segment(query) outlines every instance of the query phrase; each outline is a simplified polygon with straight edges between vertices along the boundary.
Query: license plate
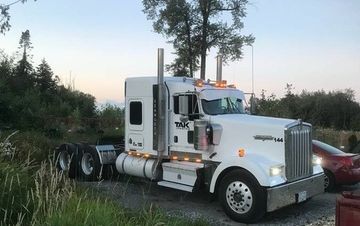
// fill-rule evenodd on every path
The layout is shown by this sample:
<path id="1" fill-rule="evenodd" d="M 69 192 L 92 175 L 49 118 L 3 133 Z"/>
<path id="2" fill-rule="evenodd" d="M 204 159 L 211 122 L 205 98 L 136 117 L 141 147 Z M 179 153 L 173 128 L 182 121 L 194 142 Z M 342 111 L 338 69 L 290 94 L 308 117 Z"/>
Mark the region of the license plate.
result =
<path id="1" fill-rule="evenodd" d="M 306 191 L 302 191 L 300 192 L 296 195 L 297 197 L 297 203 L 299 203 L 305 201 L 307 198 L 307 192 Z"/>

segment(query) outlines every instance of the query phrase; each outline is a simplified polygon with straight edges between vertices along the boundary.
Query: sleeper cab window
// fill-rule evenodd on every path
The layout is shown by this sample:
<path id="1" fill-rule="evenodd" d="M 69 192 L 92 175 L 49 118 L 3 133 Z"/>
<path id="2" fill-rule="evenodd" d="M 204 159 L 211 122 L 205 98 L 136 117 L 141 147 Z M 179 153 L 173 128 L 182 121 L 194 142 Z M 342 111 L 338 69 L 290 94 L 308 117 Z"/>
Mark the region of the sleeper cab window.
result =
<path id="1" fill-rule="evenodd" d="M 130 123 L 132 125 L 142 125 L 142 102 L 140 101 L 131 101 L 130 104 Z"/>

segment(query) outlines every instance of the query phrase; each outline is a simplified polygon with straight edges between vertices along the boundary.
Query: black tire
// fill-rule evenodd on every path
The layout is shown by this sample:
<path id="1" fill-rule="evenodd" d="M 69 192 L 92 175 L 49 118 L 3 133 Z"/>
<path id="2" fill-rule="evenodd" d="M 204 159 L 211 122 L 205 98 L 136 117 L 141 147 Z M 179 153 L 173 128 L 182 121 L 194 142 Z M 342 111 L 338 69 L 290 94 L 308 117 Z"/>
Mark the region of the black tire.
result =
<path id="1" fill-rule="evenodd" d="M 334 191 L 336 183 L 335 182 L 335 178 L 331 171 L 330 171 L 326 169 L 324 169 L 324 188 L 326 192 L 329 192 Z"/>
<path id="2" fill-rule="evenodd" d="M 67 177 L 72 178 L 72 179 L 76 177 L 76 164 L 77 166 L 76 156 L 75 151 L 76 153 L 76 147 L 74 144 L 66 143 L 67 144 L 63 144 L 55 150 L 55 163 L 58 170 L 63 172 L 65 174 L 69 176 Z"/>
<path id="3" fill-rule="evenodd" d="M 91 146 L 84 144 L 83 149 L 78 159 L 79 172 L 79 176 L 81 180 L 88 181 L 92 181 L 99 180 L 102 178 L 102 174 L 103 168 L 100 162 L 99 156 L 95 148 Z"/>
<path id="4" fill-rule="evenodd" d="M 221 181 L 218 194 L 220 202 L 226 214 L 232 219 L 238 222 L 247 223 L 252 223 L 256 222 L 262 218 L 266 212 L 266 191 L 261 187 L 257 181 L 251 174 L 246 171 L 241 169 L 237 169 L 230 172 L 226 175 L 224 177 Z"/>

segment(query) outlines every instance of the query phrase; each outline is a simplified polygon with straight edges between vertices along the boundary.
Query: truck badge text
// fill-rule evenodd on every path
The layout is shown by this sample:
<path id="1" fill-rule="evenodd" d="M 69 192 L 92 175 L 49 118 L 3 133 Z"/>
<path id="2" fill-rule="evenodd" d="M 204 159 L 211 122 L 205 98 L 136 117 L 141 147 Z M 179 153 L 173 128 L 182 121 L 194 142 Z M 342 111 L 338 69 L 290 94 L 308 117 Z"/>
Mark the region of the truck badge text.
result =
<path id="1" fill-rule="evenodd" d="M 190 129 L 189 126 L 189 122 L 175 122 L 175 124 L 176 128 L 181 129 Z"/>

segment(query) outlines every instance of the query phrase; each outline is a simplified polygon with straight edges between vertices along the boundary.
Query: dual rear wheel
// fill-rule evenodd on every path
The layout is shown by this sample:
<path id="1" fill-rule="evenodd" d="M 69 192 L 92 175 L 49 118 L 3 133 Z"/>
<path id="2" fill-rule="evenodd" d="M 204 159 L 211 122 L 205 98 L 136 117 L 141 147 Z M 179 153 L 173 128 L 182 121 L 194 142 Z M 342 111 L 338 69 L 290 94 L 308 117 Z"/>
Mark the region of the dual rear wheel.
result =
<path id="1" fill-rule="evenodd" d="M 99 180 L 105 178 L 109 178 L 114 172 L 114 167 L 111 165 L 102 165 L 98 154 L 94 146 L 89 146 L 91 145 L 80 143 L 75 144 L 64 144 L 59 147 L 55 152 L 56 158 L 56 165 L 59 170 L 67 174 L 71 178 L 75 178 L 86 181 L 92 181 Z"/>

